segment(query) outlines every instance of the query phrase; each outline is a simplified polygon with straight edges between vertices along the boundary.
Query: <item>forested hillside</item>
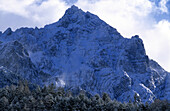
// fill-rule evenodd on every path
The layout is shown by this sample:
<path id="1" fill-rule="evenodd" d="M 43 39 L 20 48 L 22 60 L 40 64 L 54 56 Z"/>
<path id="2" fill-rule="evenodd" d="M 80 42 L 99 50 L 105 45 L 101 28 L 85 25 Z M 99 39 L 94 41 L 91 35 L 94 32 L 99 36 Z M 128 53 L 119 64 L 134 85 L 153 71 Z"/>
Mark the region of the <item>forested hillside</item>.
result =
<path id="1" fill-rule="evenodd" d="M 103 94 L 101 98 L 98 94 L 90 97 L 87 97 L 85 92 L 84 91 L 80 91 L 78 95 L 73 95 L 71 91 L 67 90 L 67 91 L 60 87 L 56 89 L 56 87 L 52 84 L 48 86 L 45 86 L 42 88 L 38 86 L 37 85 L 35 90 L 30 90 L 30 89 L 27 82 L 23 82 L 19 81 L 21 82 L 17 85 L 6 86 L 6 87 L 0 89 L 0 110 L 3 111 L 48 111 L 78 111 L 121 111 L 125 110 L 126 111 L 146 111 L 144 110 L 151 111 L 169 111 L 170 109 L 170 103 L 164 100 L 163 101 L 156 99 L 153 103 L 149 104 L 147 102 L 144 104 L 140 102 L 140 98 L 138 95 L 134 95 L 134 101 L 128 100 L 130 101 L 126 103 L 122 103 L 115 100 L 111 100 L 108 94 L 104 93 Z"/>

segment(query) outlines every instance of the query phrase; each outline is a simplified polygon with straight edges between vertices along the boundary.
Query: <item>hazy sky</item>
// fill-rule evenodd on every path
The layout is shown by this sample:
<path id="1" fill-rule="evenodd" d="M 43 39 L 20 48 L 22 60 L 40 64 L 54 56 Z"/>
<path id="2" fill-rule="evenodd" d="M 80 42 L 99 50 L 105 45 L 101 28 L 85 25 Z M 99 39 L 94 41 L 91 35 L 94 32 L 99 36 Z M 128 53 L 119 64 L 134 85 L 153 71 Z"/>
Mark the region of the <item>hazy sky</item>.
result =
<path id="1" fill-rule="evenodd" d="M 131 38 L 130 37 L 137 34 L 143 39 L 146 50 L 147 55 L 152 59 L 156 60 L 161 66 L 170 72 L 170 0 L 0 0 L 0 30 L 3 31 L 10 27 L 14 30 L 21 27 L 36 27 L 34 26 L 42 27 L 46 24 L 49 24 L 58 21 L 58 19 L 62 17 L 66 9 L 70 7 L 73 3 L 80 8 L 85 11 L 89 11 L 97 15 L 102 19 L 115 28 L 125 37 Z"/>

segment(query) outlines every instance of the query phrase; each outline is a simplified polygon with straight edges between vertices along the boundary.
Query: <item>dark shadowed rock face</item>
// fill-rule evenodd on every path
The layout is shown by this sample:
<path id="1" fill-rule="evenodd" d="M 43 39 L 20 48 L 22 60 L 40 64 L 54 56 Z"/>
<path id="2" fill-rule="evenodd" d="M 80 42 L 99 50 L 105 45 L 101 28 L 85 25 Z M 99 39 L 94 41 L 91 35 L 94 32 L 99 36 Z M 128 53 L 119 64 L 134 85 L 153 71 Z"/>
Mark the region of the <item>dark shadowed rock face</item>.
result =
<path id="1" fill-rule="evenodd" d="M 123 64 L 124 64 L 123 66 L 125 71 L 127 72 L 131 71 L 129 72 L 140 73 L 146 73 L 147 71 L 148 66 L 149 68 L 149 59 L 145 52 L 144 46 L 142 40 L 138 37 L 140 36 L 135 35 L 137 36 L 133 36 L 131 40 L 126 44 L 125 51 L 125 55 L 123 55 L 127 57 L 126 58 Z"/>
<path id="2" fill-rule="evenodd" d="M 0 65 L 4 67 L 5 67 L 10 70 L 14 73 L 18 74 L 24 78 L 29 78 L 29 80 L 34 80 L 32 79 L 38 76 L 34 66 L 29 57 L 29 56 L 28 52 L 24 49 L 22 44 L 17 41 L 12 42 L 6 43 L 0 50 L 1 55 L 0 58 L 0 62 L 1 60 Z"/>
<path id="3" fill-rule="evenodd" d="M 145 52 L 144 46 L 142 41 L 137 34 L 130 39 L 123 38 L 117 30 L 110 26 L 95 15 L 88 12 L 84 12 L 76 6 L 73 6 L 68 9 L 62 18 L 58 22 L 48 25 L 40 29 L 24 28 L 18 29 L 13 33 L 11 29 L 7 29 L 3 34 L 0 34 L 0 65 L 21 77 L 39 85 L 46 84 L 55 83 L 57 87 L 60 86 L 73 90 L 82 89 L 93 95 L 97 93 L 101 94 L 106 91 L 112 98 L 116 98 L 120 101 L 127 101 L 132 100 L 135 93 L 139 94 L 143 102 L 147 101 L 152 102 L 154 98 L 169 99 L 169 73 L 166 71 L 154 61 L 149 59 Z M 5 82 L 1 82 L 1 86 L 7 83 Z"/>
<path id="4" fill-rule="evenodd" d="M 19 81 L 20 80 L 24 79 L 23 78 L 16 74 L 11 71 L 10 71 L 4 67 L 2 65 L 0 68 L 0 88 L 5 87 L 7 85 L 11 85 L 12 84 L 16 85 Z"/>

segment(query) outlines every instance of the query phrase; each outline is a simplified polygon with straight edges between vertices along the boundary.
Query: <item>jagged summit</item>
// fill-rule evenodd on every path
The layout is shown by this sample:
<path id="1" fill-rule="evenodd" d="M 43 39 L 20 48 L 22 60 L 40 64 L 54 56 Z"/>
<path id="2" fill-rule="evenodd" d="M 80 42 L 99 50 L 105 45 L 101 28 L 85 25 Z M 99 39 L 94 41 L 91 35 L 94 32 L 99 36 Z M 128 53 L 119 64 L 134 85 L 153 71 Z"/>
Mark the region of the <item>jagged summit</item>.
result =
<path id="1" fill-rule="evenodd" d="M 13 33 L 11 32 L 13 32 L 11 28 L 7 28 L 4 32 L 5 35 L 9 35 Z"/>
<path id="2" fill-rule="evenodd" d="M 112 27 L 95 15 L 89 12 L 85 12 L 75 6 L 68 9 L 62 18 L 58 22 L 48 25 L 41 29 L 25 28 L 17 29 L 14 33 L 9 29 L 0 35 L 0 65 L 21 77 L 39 85 L 47 85 L 54 82 L 57 86 L 61 85 L 61 86 L 74 91 L 84 90 L 93 95 L 97 93 L 101 95 L 103 92 L 107 92 L 111 97 L 121 101 L 127 101 L 132 100 L 135 93 L 139 94 L 143 102 L 147 101 L 152 102 L 155 98 L 166 99 L 170 100 L 169 91 L 170 88 L 169 83 L 169 73 L 167 72 L 155 62 L 154 62 L 146 55 L 144 45 L 142 39 L 141 40 L 137 34 L 130 39 L 124 38 L 116 29 Z M 1 75 L 5 73 L 0 73 Z"/>
<path id="3" fill-rule="evenodd" d="M 70 7 L 72 8 L 67 9 L 64 15 L 61 19 L 65 19 L 66 18 L 73 22 L 73 23 L 77 21 L 81 22 L 80 21 L 88 22 L 90 18 L 91 19 L 96 19 L 96 21 L 101 21 L 101 19 L 97 16 L 87 11 L 88 12 L 85 12 L 77 7 L 78 6 L 73 5 L 73 6 Z"/>
<path id="4" fill-rule="evenodd" d="M 45 26 L 45 28 L 49 28 L 52 29 L 50 28 L 62 27 L 67 28 L 71 30 L 72 29 L 78 28 L 82 30 L 84 30 L 90 32 L 99 28 L 102 30 L 105 30 L 107 28 L 108 31 L 110 31 L 110 33 L 118 33 L 115 35 L 120 35 L 120 33 L 114 28 L 110 26 L 105 22 L 98 17 L 98 16 L 91 13 L 87 11 L 88 12 L 85 12 L 74 5 L 71 8 L 67 9 L 64 15 L 58 22 Z M 101 28 L 106 28 L 104 29 Z"/>
<path id="5" fill-rule="evenodd" d="M 90 11 L 85 12 L 81 9 L 74 5 L 71 6 L 71 7 L 67 9 L 64 15 L 65 16 L 75 16 L 77 14 L 81 14 L 78 16 L 86 16 L 86 18 L 94 17 L 98 18 L 99 17 L 95 15 L 89 12 Z"/>
<path id="6" fill-rule="evenodd" d="M 84 12 L 76 6 L 74 5 L 71 6 L 71 7 L 66 10 L 65 14 L 70 14 L 68 15 L 73 14 L 74 14 L 74 13 L 79 11 Z"/>

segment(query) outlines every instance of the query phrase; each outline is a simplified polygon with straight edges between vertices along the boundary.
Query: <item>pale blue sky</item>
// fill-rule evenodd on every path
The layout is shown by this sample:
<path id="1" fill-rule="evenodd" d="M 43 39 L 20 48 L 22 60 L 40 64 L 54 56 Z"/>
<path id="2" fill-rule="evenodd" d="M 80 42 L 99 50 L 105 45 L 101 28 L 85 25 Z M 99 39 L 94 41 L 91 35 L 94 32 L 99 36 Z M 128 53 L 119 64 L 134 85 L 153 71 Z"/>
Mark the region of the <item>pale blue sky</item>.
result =
<path id="1" fill-rule="evenodd" d="M 146 51 L 150 58 L 156 60 L 164 68 L 170 72 L 170 0 L 0 0 L 0 31 L 4 32 L 3 31 L 10 27 L 14 30 L 21 27 L 42 27 L 47 24 L 49 24 L 58 21 L 59 18 L 61 18 L 67 8 L 74 4 L 80 8 L 85 11 L 89 11 L 97 15 L 102 19 L 112 26 L 116 28 L 122 35 L 129 38 L 134 35 L 138 34 L 143 40 L 145 45 Z"/>

